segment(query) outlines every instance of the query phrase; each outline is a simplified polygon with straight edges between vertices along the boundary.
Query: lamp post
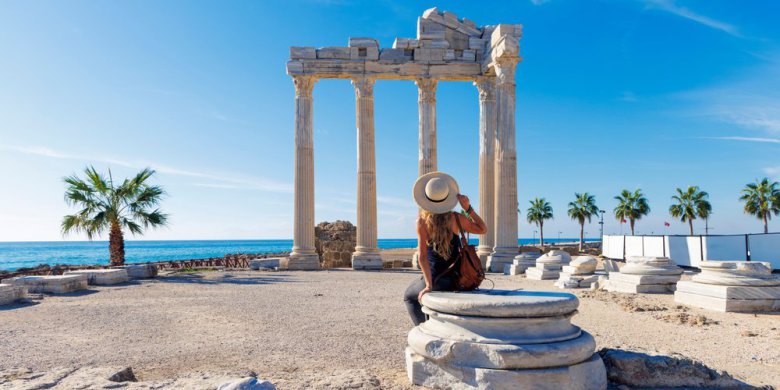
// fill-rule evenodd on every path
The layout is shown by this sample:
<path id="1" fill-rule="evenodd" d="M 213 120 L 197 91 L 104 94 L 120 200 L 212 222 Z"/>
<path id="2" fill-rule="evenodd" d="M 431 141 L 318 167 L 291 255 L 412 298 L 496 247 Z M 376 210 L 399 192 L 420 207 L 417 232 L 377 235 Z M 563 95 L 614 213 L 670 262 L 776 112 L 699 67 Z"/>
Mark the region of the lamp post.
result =
<path id="1" fill-rule="evenodd" d="M 560 240 L 562 232 L 560 231 L 558 231 L 558 243 L 560 243 Z"/>
<path id="2" fill-rule="evenodd" d="M 600 216 L 600 223 L 599 221 L 600 228 L 600 232 L 601 240 L 603 240 L 603 236 L 604 220 L 604 216 L 605 210 L 599 210 Z"/>

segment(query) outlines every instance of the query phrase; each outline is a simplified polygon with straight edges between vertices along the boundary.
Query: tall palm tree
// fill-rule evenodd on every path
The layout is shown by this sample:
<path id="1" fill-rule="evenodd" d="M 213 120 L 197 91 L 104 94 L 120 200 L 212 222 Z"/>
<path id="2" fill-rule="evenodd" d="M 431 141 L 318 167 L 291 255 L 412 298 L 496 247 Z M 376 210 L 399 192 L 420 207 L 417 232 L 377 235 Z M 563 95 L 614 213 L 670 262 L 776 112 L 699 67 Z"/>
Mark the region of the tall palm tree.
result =
<path id="1" fill-rule="evenodd" d="M 634 230 L 635 220 L 641 219 L 642 216 L 647 215 L 650 211 L 649 202 L 640 189 L 635 190 L 633 193 L 625 188 L 620 194 L 614 198 L 618 201 L 618 205 L 614 210 L 616 219 L 620 221 L 629 220 L 631 232 L 632 237 L 635 233 Z"/>
<path id="2" fill-rule="evenodd" d="M 63 234 L 84 232 L 90 240 L 108 230 L 109 234 L 110 265 L 124 265 L 124 236 L 123 229 L 127 229 L 133 234 L 142 234 L 145 228 L 154 228 L 166 225 L 168 216 L 160 211 L 157 207 L 165 193 L 160 186 L 147 184 L 147 180 L 156 172 L 149 168 L 145 169 L 118 185 L 114 183 L 110 170 L 107 178 L 90 166 L 85 169 L 85 179 L 74 175 L 64 179 L 66 185 L 65 200 L 68 205 L 82 208 L 77 213 L 64 216 L 61 226 Z"/>
<path id="3" fill-rule="evenodd" d="M 527 211 L 527 221 L 530 223 L 534 223 L 539 227 L 540 235 L 540 248 L 543 248 L 544 241 L 543 238 L 543 229 L 544 221 L 553 218 L 553 210 L 550 204 L 543 198 L 536 198 L 528 203 L 532 204 Z"/>
<path id="4" fill-rule="evenodd" d="M 689 186 L 685 192 L 680 188 L 676 188 L 676 194 L 671 198 L 678 203 L 670 206 L 669 211 L 672 216 L 678 218 L 683 222 L 688 222 L 690 230 L 690 235 L 693 235 L 693 220 L 699 217 L 705 219 L 709 217 L 712 208 L 708 200 L 708 193 L 700 190 L 698 186 Z"/>
<path id="5" fill-rule="evenodd" d="M 575 193 L 575 201 L 568 203 L 568 214 L 571 219 L 576 219 L 579 223 L 581 227 L 580 232 L 579 251 L 582 252 L 584 243 L 584 226 L 586 219 L 589 223 L 592 217 L 597 216 L 599 209 L 595 203 L 595 197 L 587 193 Z"/>
<path id="6" fill-rule="evenodd" d="M 769 182 L 769 178 L 765 178 L 760 181 L 756 180 L 756 183 L 747 184 L 745 188 L 741 191 L 742 195 L 739 199 L 745 203 L 744 209 L 745 213 L 753 215 L 764 222 L 764 233 L 768 233 L 768 222 L 771 218 L 773 214 L 776 215 L 780 214 L 780 191 L 778 181 Z"/>

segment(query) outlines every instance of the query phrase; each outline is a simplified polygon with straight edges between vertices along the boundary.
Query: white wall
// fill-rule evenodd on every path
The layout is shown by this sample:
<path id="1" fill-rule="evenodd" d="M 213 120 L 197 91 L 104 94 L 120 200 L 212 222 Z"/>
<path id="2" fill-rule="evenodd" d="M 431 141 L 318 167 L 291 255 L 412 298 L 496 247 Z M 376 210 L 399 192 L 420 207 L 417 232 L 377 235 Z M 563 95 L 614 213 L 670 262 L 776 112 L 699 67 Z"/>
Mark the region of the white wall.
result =
<path id="1" fill-rule="evenodd" d="M 667 254 L 665 246 L 666 241 L 664 236 L 648 236 L 644 238 L 644 256 L 665 257 Z"/>
<path id="2" fill-rule="evenodd" d="M 676 264 L 686 266 L 691 266 L 691 260 L 689 248 L 688 249 L 689 244 L 687 238 L 689 237 L 681 236 L 666 236 L 666 249 L 667 257 L 673 260 Z"/>
<path id="3" fill-rule="evenodd" d="M 624 242 L 625 236 L 604 236 L 604 241 L 609 243 L 603 246 L 602 250 L 602 254 L 606 257 L 614 259 L 624 259 L 624 252 L 623 254 Z"/>
<path id="4" fill-rule="evenodd" d="M 643 236 L 625 236 L 625 257 L 644 256 L 643 241 Z"/>

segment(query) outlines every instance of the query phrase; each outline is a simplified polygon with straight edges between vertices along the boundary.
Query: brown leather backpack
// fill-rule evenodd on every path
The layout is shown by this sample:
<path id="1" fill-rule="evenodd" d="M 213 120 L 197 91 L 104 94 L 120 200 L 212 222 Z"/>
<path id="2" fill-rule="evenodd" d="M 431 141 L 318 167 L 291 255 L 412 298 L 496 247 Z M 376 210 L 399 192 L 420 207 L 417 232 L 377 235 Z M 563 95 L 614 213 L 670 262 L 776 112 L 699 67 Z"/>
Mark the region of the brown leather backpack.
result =
<path id="1" fill-rule="evenodd" d="M 454 214 L 460 232 L 462 245 L 459 254 L 457 258 L 438 278 L 449 273 L 454 272 L 456 277 L 455 282 L 459 291 L 470 291 L 478 288 L 485 278 L 485 273 L 481 262 L 476 253 L 475 247 L 469 244 L 468 240 L 461 225 L 458 215 Z"/>

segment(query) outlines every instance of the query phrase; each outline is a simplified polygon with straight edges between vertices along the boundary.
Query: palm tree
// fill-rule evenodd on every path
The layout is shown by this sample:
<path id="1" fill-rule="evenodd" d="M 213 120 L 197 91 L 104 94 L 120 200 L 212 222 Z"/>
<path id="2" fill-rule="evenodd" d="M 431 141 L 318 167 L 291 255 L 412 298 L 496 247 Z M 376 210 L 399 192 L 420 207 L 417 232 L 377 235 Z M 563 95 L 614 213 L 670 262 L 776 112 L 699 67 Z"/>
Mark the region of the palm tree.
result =
<path id="1" fill-rule="evenodd" d="M 575 193 L 575 201 L 568 203 L 568 214 L 570 218 L 578 220 L 581 227 L 580 232 L 579 251 L 582 252 L 584 243 L 584 226 L 586 219 L 589 223 L 592 217 L 596 216 L 598 214 L 599 210 L 595 203 L 595 197 L 587 193 Z"/>
<path id="2" fill-rule="evenodd" d="M 780 191 L 778 182 L 774 181 L 770 183 L 768 178 L 765 178 L 760 181 L 756 180 L 756 183 L 747 184 L 745 188 L 741 191 L 742 195 L 739 199 L 745 202 L 744 209 L 745 213 L 753 215 L 764 222 L 764 233 L 768 233 L 768 222 L 771 218 L 772 214 L 776 215 L 780 214 Z"/>
<path id="3" fill-rule="evenodd" d="M 553 218 L 553 210 L 550 204 L 543 198 L 536 198 L 528 203 L 532 204 L 527 211 L 527 219 L 528 223 L 535 223 L 539 227 L 540 235 L 540 249 L 543 249 L 543 229 L 544 221 Z"/>
<path id="4" fill-rule="evenodd" d="M 109 242 L 110 264 L 115 266 L 124 264 L 124 248 L 123 227 L 133 234 L 142 234 L 145 228 L 154 228 L 166 225 L 168 216 L 160 211 L 157 207 L 165 193 L 161 187 L 147 184 L 147 180 L 156 172 L 148 168 L 143 170 L 130 179 L 125 179 L 119 186 L 115 185 L 110 172 L 107 178 L 90 166 L 85 169 L 85 179 L 73 175 L 64 179 L 66 184 L 65 201 L 70 206 L 76 206 L 82 208 L 76 214 L 64 216 L 61 226 L 63 234 L 84 232 L 90 240 L 109 230 Z"/>
<path id="5" fill-rule="evenodd" d="M 680 188 L 676 189 L 677 194 L 672 197 L 677 203 L 670 206 L 669 211 L 672 216 L 678 218 L 683 222 L 688 222 L 690 230 L 690 235 L 693 235 L 693 220 L 699 217 L 705 219 L 709 217 L 712 208 L 708 200 L 708 193 L 700 190 L 698 186 L 689 186 L 685 192 Z"/>
<path id="6" fill-rule="evenodd" d="M 626 189 L 624 189 L 619 196 L 614 197 L 619 202 L 617 207 L 615 207 L 614 211 L 616 219 L 620 221 L 628 220 L 630 224 L 631 234 L 633 237 L 634 233 L 635 220 L 641 219 L 642 216 L 647 215 L 650 211 L 648 201 L 640 189 L 635 190 L 633 193 Z"/>

